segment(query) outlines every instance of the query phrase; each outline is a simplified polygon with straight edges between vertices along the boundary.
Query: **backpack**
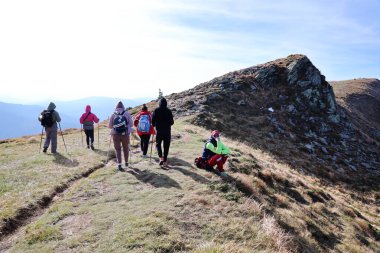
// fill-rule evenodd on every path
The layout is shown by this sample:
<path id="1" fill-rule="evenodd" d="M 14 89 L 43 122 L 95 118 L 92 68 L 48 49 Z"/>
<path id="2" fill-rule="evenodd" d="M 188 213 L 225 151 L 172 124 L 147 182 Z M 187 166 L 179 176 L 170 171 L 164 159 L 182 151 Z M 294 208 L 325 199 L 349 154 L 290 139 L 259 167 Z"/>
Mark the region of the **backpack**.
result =
<path id="1" fill-rule="evenodd" d="M 92 130 L 93 128 L 94 122 L 92 121 L 86 121 L 87 117 L 91 114 L 93 113 L 89 112 L 83 120 L 83 129 L 86 130 Z"/>
<path id="2" fill-rule="evenodd" d="M 206 169 L 207 162 L 200 156 L 200 157 L 195 158 L 194 164 L 195 164 L 197 168 L 204 169 Z"/>
<path id="3" fill-rule="evenodd" d="M 114 114 L 113 124 L 113 128 L 117 134 L 121 134 L 123 135 L 127 133 L 127 120 L 125 116 L 124 115 L 125 111 L 124 110 L 121 114 L 115 113 Z"/>
<path id="4" fill-rule="evenodd" d="M 50 127 L 56 122 L 53 119 L 53 114 L 54 110 L 44 110 L 41 114 L 42 118 L 41 116 L 41 125 L 45 127 Z"/>
<path id="5" fill-rule="evenodd" d="M 150 119 L 149 115 L 141 115 L 139 119 L 138 125 L 137 128 L 139 132 L 144 133 L 149 133 L 151 123 L 150 125 Z"/>

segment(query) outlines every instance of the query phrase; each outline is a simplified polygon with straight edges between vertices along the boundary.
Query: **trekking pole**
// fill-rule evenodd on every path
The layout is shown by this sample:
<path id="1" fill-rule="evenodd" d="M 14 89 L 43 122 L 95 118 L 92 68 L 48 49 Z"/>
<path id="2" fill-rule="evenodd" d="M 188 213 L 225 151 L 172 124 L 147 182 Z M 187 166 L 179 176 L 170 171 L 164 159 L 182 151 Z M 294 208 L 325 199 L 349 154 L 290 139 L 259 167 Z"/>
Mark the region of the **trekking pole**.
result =
<path id="1" fill-rule="evenodd" d="M 67 155 L 68 153 L 67 149 L 64 139 L 63 134 L 60 123 L 58 122 L 57 121 L 60 130 L 63 141 L 65 148 Z"/>
<path id="2" fill-rule="evenodd" d="M 99 123 L 97 124 L 98 130 L 98 149 L 100 149 L 100 144 L 99 131 Z"/>
<path id="3" fill-rule="evenodd" d="M 106 164 L 108 160 L 110 146 L 111 144 L 111 139 L 112 135 L 110 134 L 109 144 L 107 152 L 107 155 L 105 163 Z"/>
<path id="4" fill-rule="evenodd" d="M 83 131 L 83 126 L 81 123 L 81 134 L 82 148 L 83 146 L 83 136 L 82 129 Z"/>
<path id="5" fill-rule="evenodd" d="M 150 161 L 151 163 L 152 153 L 153 146 L 154 140 L 154 135 L 153 133 L 152 138 L 151 148 L 150 157 Z"/>
<path id="6" fill-rule="evenodd" d="M 43 133 L 44 127 L 42 127 L 41 135 L 41 139 L 40 143 L 39 152 L 40 153 L 42 142 L 43 137 Z"/>

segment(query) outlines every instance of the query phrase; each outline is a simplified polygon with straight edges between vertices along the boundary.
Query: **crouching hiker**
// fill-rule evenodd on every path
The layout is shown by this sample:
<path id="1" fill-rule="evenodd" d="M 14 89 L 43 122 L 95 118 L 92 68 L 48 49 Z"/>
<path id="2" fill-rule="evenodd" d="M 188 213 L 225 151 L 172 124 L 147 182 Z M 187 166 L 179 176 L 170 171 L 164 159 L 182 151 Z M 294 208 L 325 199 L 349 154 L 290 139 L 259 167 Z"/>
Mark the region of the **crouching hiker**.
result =
<path id="1" fill-rule="evenodd" d="M 91 106 L 89 105 L 87 105 L 85 109 L 85 111 L 80 118 L 80 124 L 83 124 L 83 129 L 85 133 L 86 137 L 87 148 L 90 148 L 90 146 L 93 151 L 94 149 L 94 122 L 98 124 L 99 120 L 97 116 L 91 112 Z"/>
<path id="2" fill-rule="evenodd" d="M 126 112 L 124 105 L 120 100 L 117 105 L 114 113 L 110 117 L 109 126 L 112 130 L 111 131 L 111 135 L 113 139 L 114 146 L 116 153 L 116 157 L 118 165 L 118 170 L 122 172 L 122 161 L 121 150 L 123 149 L 124 158 L 125 162 L 125 166 L 128 167 L 130 135 L 134 130 L 133 127 L 133 122 L 131 116 L 127 110 Z"/>
<path id="3" fill-rule="evenodd" d="M 51 101 L 46 110 L 45 110 L 39 115 L 38 119 L 41 123 L 41 125 L 45 128 L 46 138 L 43 147 L 43 152 L 46 153 L 48 148 L 51 142 L 51 153 L 57 153 L 57 141 L 58 129 L 57 122 L 60 122 L 61 120 L 59 113 L 55 111 L 56 105 L 52 102 Z M 42 135 L 41 137 L 41 143 L 42 141 Z"/>
<path id="4" fill-rule="evenodd" d="M 213 169 L 213 166 L 217 165 L 218 172 L 219 172 L 222 177 L 227 177 L 227 173 L 224 171 L 223 166 L 227 160 L 230 153 L 230 149 L 224 145 L 220 139 L 220 132 L 216 130 L 213 130 L 211 136 L 206 142 L 202 156 L 203 161 L 207 162 L 206 163 L 206 169 Z"/>

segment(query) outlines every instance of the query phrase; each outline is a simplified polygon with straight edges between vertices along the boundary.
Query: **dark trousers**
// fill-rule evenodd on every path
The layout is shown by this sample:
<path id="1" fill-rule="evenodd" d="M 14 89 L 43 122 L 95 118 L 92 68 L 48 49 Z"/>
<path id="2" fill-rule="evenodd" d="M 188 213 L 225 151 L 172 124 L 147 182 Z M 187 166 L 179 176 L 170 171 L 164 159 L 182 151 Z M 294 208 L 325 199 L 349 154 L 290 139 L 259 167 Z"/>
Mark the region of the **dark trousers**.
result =
<path id="1" fill-rule="evenodd" d="M 90 144 L 90 139 L 91 141 L 91 145 L 93 145 L 94 141 L 94 129 L 90 129 L 92 130 L 84 130 L 86 137 L 86 142 L 88 147 Z"/>
<path id="2" fill-rule="evenodd" d="M 149 143 L 150 137 L 151 135 L 149 134 L 146 134 L 139 136 L 140 138 L 141 151 L 143 152 L 143 155 L 146 155 L 148 150 Z"/>
<path id="3" fill-rule="evenodd" d="M 171 139 L 171 133 L 163 135 L 158 133 L 157 132 L 156 141 L 156 147 L 158 154 L 158 155 L 161 159 L 163 157 L 164 162 L 166 162 L 168 156 Z M 163 141 L 164 154 L 162 157 L 162 151 L 161 144 Z"/>

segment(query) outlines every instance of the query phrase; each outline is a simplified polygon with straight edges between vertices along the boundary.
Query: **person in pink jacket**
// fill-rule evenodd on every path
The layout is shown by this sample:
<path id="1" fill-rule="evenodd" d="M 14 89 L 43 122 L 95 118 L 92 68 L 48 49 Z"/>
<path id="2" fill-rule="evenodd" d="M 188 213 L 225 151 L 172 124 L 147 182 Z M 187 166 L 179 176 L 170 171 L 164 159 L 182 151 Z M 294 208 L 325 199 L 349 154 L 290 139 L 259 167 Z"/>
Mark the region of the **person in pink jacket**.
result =
<path id="1" fill-rule="evenodd" d="M 153 128 L 152 121 L 152 116 L 147 107 L 146 104 L 143 104 L 142 110 L 135 116 L 134 121 L 134 125 L 140 138 L 140 142 L 141 150 L 143 153 L 143 157 L 146 158 L 149 144 L 150 136 L 155 133 L 154 126 Z"/>
<path id="2" fill-rule="evenodd" d="M 114 113 L 110 117 L 109 124 L 109 128 L 112 129 L 111 132 L 116 153 L 116 157 L 118 165 L 118 170 L 123 171 L 122 165 L 122 161 L 121 150 L 123 149 L 125 164 L 126 167 L 128 167 L 129 156 L 129 152 L 130 134 L 134 131 L 133 126 L 133 122 L 131 116 L 124 106 L 120 100 L 116 106 Z"/>
<path id="3" fill-rule="evenodd" d="M 91 112 L 91 107 L 90 105 L 86 105 L 85 111 L 80 118 L 80 124 L 83 124 L 83 127 L 86 137 L 87 148 L 90 148 L 90 146 L 93 151 L 94 149 L 94 144 L 93 146 L 94 140 L 94 122 L 98 124 L 99 120 L 97 116 Z"/>

